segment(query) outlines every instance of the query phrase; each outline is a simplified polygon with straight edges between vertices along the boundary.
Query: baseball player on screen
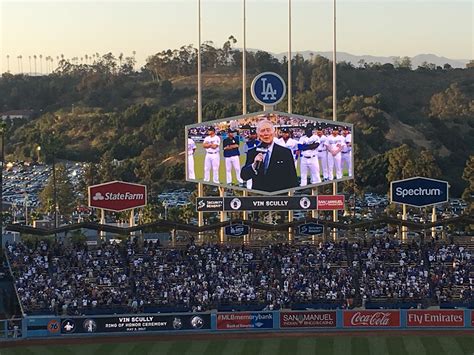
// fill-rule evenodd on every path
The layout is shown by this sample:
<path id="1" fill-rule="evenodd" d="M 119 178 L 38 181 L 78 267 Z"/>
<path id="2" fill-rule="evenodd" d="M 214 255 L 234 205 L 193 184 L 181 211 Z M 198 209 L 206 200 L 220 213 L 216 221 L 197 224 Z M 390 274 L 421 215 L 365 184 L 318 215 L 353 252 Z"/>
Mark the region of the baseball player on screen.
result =
<path id="1" fill-rule="evenodd" d="M 334 180 L 334 168 L 336 172 L 336 179 L 342 179 L 342 154 L 341 152 L 345 144 L 345 140 L 343 136 L 339 135 L 339 131 L 337 127 L 333 127 L 331 135 L 327 137 L 326 145 L 328 152 L 328 162 L 329 176 L 329 180 Z"/>
<path id="2" fill-rule="evenodd" d="M 187 145 L 188 167 L 187 165 L 188 177 L 190 179 L 195 179 L 194 160 L 194 154 L 196 149 L 196 145 L 194 141 L 190 138 L 189 137 L 187 141 Z"/>
<path id="3" fill-rule="evenodd" d="M 300 138 L 298 146 L 301 156 L 300 166 L 301 180 L 300 186 L 307 186 L 308 171 L 311 175 L 311 184 L 321 183 L 319 164 L 317 150 L 320 144 L 319 137 L 313 134 L 313 127 L 310 126 L 305 129 L 305 135 Z"/>
<path id="4" fill-rule="evenodd" d="M 282 133 L 281 137 L 276 140 L 275 143 L 287 148 L 291 150 L 295 161 L 295 169 L 297 165 L 298 153 L 298 143 L 295 139 L 291 138 L 291 132 L 289 128 L 285 127 L 284 127 L 280 129 L 281 135 Z"/>
<path id="5" fill-rule="evenodd" d="M 319 161 L 323 175 L 323 181 L 325 181 L 329 180 L 328 161 L 327 159 L 328 155 L 326 144 L 327 137 L 328 136 L 324 135 L 322 126 L 318 126 L 316 131 L 316 135 L 318 136 L 320 143 L 320 144 L 317 149 L 317 152 Z"/>
<path id="6" fill-rule="evenodd" d="M 215 133 L 215 127 L 208 127 L 208 136 L 204 139 L 203 143 L 203 147 L 206 151 L 206 154 L 204 162 L 204 181 L 209 182 L 210 180 L 210 172 L 212 168 L 213 174 L 213 182 L 219 185 L 219 175 L 220 157 L 219 153 L 220 139 Z"/>
<path id="7" fill-rule="evenodd" d="M 346 125 L 343 129 L 342 134 L 345 140 L 345 144 L 341 152 L 342 156 L 342 168 L 347 167 L 348 172 L 348 176 L 351 177 L 352 175 L 352 136 L 347 126 Z"/>
<path id="8" fill-rule="evenodd" d="M 235 129 L 229 128 L 227 132 L 228 134 L 227 138 L 223 140 L 223 150 L 225 162 L 226 174 L 226 183 L 231 186 L 232 182 L 232 168 L 234 169 L 238 182 L 242 185 L 244 182 L 240 176 L 241 171 L 240 164 L 239 138 L 235 136 Z"/>

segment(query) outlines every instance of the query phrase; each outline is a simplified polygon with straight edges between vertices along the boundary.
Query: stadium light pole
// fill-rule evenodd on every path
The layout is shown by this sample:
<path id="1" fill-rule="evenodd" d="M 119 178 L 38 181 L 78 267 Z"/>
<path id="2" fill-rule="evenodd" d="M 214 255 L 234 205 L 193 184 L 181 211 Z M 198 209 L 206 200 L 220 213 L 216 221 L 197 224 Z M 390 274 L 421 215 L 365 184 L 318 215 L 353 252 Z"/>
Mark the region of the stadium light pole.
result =
<path id="1" fill-rule="evenodd" d="M 202 86 L 201 79 L 201 0 L 198 0 L 198 39 L 197 62 L 197 109 L 198 113 L 197 122 L 202 124 L 202 97 L 201 84 Z M 203 183 L 198 183 L 198 197 L 204 197 L 204 188 Z M 204 224 L 203 212 L 198 212 L 198 226 L 201 228 Z M 202 242 L 203 236 L 202 232 L 199 232 L 198 238 L 200 242 Z"/>
<path id="2" fill-rule="evenodd" d="M 333 121 L 337 121 L 337 91 L 336 70 L 337 57 L 336 46 L 336 0 L 333 0 Z M 338 191 L 338 186 L 337 182 L 333 182 L 333 195 L 337 195 Z M 333 222 L 338 222 L 338 210 L 333 210 Z M 333 239 L 336 240 L 337 236 L 337 230 L 334 226 L 333 231 Z"/>
<path id="3" fill-rule="evenodd" d="M 246 0 L 243 0 L 243 18 L 242 16 L 243 22 L 243 39 L 242 62 L 242 114 L 247 114 L 247 98 L 246 85 L 247 87 L 246 80 Z M 249 215 L 249 211 L 243 211 L 243 220 L 248 220 Z M 244 243 L 250 243 L 250 235 L 244 235 Z M 243 197 L 247 197 L 249 192 L 245 190 L 243 192 Z"/>
<path id="4" fill-rule="evenodd" d="M 287 61 L 288 67 L 287 71 L 288 71 L 287 75 L 288 97 L 287 99 L 288 103 L 288 113 L 292 114 L 292 40 L 292 21 L 291 23 L 292 17 L 292 11 L 291 13 L 292 7 L 291 0 L 288 0 L 288 57 Z M 288 241 L 292 242 L 294 238 L 294 229 L 290 226 L 288 229 Z M 289 210 L 288 213 L 288 221 L 289 223 L 293 222 L 293 211 Z M 294 191 L 289 191 L 288 194 L 289 197 L 293 196 Z"/>

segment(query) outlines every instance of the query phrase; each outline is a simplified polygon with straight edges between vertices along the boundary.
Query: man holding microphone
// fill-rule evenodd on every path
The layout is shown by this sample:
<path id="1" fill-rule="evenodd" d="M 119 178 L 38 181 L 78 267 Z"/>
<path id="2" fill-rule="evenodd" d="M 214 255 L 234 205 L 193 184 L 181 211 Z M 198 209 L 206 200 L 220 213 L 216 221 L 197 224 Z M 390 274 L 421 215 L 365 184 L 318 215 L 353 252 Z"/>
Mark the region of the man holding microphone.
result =
<path id="1" fill-rule="evenodd" d="M 252 189 L 271 192 L 283 190 L 298 186 L 297 177 L 293 155 L 290 149 L 286 148 L 274 143 L 275 131 L 274 124 L 270 121 L 265 119 L 259 122 L 256 129 L 260 145 L 248 151 L 246 162 L 241 171 L 241 178 L 246 181 L 252 179 Z"/>

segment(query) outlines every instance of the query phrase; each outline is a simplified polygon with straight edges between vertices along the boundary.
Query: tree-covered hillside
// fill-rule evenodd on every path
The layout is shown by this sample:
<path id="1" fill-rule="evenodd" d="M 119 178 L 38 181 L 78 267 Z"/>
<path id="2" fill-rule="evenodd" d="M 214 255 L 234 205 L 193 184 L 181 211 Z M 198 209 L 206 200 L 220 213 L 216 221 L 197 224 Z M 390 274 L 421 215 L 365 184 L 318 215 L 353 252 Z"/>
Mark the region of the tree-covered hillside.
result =
<path id="1" fill-rule="evenodd" d="M 145 183 L 156 191 L 184 178 L 183 148 L 184 144 L 184 125 L 196 122 L 196 66 L 196 49 L 187 45 L 179 49 L 166 51 L 150 56 L 142 69 L 136 71 L 133 58 L 116 58 L 110 53 L 96 58 L 93 64 L 75 64 L 63 59 L 52 75 L 34 77 L 4 73 L 0 79 L 0 111 L 33 109 L 37 115 L 30 121 L 15 121 L 9 124 L 6 145 L 8 158 L 20 160 L 36 158 L 36 149 L 49 134 L 61 137 L 62 146 L 57 153 L 59 158 L 102 164 L 102 169 L 91 169 L 91 179 L 97 182 L 111 176 Z M 388 179 L 426 174 L 446 178 L 451 182 L 453 195 L 460 195 L 466 185 L 461 176 L 467 160 L 474 150 L 474 68 L 456 69 L 425 64 L 415 69 L 406 58 L 395 64 L 362 63 L 358 68 L 343 62 L 338 64 L 338 119 L 355 124 L 357 187 L 387 192 Z M 235 39 L 231 36 L 221 49 L 208 42 L 203 45 L 203 118 L 208 120 L 241 114 L 241 52 L 233 47 Z M 293 94 L 293 113 L 331 119 L 332 115 L 332 63 L 323 57 L 314 56 L 306 60 L 297 54 L 292 60 Z M 260 51 L 247 54 L 248 84 L 259 71 L 275 71 L 287 77 L 286 57 L 281 62 L 268 53 Z M 248 112 L 261 110 L 248 94 Z M 115 159 L 121 163 L 109 166 L 110 172 L 100 174 L 107 162 Z M 288 103 L 282 102 L 277 109 L 284 112 Z M 430 171 L 421 171 L 425 164 Z"/>

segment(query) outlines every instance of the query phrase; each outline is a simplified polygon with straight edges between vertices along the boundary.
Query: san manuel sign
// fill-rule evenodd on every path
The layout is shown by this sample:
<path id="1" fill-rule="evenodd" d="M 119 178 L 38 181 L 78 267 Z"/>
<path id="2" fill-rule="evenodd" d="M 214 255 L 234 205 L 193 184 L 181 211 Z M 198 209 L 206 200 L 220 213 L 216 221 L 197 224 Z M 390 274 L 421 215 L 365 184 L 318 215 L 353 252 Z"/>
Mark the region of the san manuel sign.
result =
<path id="1" fill-rule="evenodd" d="M 414 177 L 408 179 L 400 180 L 391 182 L 391 188 L 390 197 L 392 203 L 404 204 L 416 207 L 424 207 L 448 202 L 448 194 L 449 186 L 448 182 L 439 180 L 422 177 Z"/>
<path id="2" fill-rule="evenodd" d="M 140 207 L 146 206 L 147 202 L 147 191 L 145 185 L 131 183 L 119 181 L 114 181 L 91 186 L 88 187 L 89 195 L 89 207 L 113 211 L 117 212 Z"/>

